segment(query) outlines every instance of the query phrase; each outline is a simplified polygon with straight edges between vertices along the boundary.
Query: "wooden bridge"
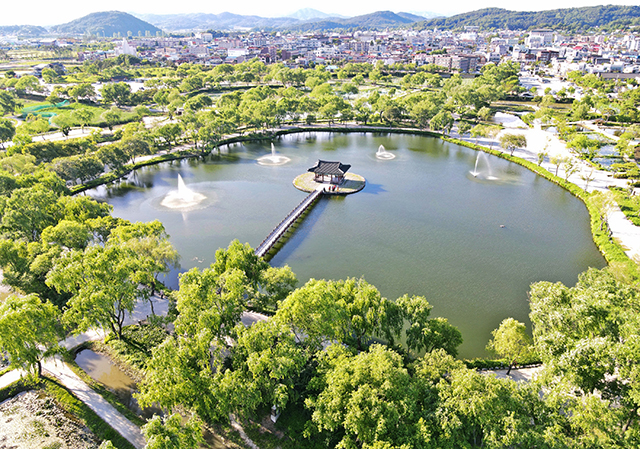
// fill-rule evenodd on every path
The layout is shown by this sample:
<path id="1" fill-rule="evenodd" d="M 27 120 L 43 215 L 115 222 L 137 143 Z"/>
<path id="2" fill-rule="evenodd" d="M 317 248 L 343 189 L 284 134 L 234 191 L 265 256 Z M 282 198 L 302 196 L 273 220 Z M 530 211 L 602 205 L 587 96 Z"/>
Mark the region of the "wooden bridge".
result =
<path id="1" fill-rule="evenodd" d="M 289 228 L 309 209 L 313 206 L 318 198 L 324 193 L 324 189 L 320 189 L 312 192 L 287 215 L 274 229 L 260 244 L 255 250 L 255 254 L 260 257 L 264 257 L 277 243 L 284 235 Z"/>

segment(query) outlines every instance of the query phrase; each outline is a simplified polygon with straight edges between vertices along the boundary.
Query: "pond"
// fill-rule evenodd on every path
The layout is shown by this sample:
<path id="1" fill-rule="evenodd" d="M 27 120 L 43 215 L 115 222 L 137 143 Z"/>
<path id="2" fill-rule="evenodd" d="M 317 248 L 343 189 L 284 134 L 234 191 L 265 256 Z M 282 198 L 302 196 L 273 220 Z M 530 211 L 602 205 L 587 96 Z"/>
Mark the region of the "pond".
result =
<path id="1" fill-rule="evenodd" d="M 112 362 L 110 358 L 104 355 L 88 349 L 83 349 L 76 354 L 75 361 L 91 378 L 107 387 L 110 391 L 114 393 L 120 402 L 137 414 L 147 419 L 152 417 L 154 413 L 159 414 L 160 410 L 154 407 L 150 407 L 142 410 L 133 396 L 136 391 L 136 383 L 132 378 Z"/>
<path id="2" fill-rule="evenodd" d="M 462 331 L 465 340 L 459 351 L 462 357 L 486 356 L 484 349 L 492 330 L 507 316 L 528 323 L 527 291 L 531 283 L 542 280 L 575 284 L 578 274 L 589 267 L 603 267 L 605 262 L 592 241 L 586 206 L 566 191 L 514 163 L 437 139 L 412 135 L 356 133 L 298 133 L 274 141 L 276 153 L 291 159 L 283 165 L 258 165 L 257 158 L 271 153 L 270 142 L 239 144 L 221 148 L 222 155 L 145 167 L 132 174 L 126 182 L 93 190 L 88 193 L 113 205 L 115 216 L 134 221 L 161 220 L 182 257 L 182 270 L 207 267 L 213 262 L 215 250 L 236 239 L 256 247 L 305 195 L 291 186 L 294 178 L 321 159 L 351 164 L 351 171 L 367 178 L 366 188 L 354 196 L 322 198 L 271 261 L 271 265 L 290 265 L 302 285 L 310 278 L 342 279 L 348 277 L 363 277 L 391 300 L 405 294 L 425 296 L 433 306 L 433 315 L 445 317 Z M 174 209 L 161 205 L 166 196 L 177 189 L 179 174 L 187 186 L 206 198 L 191 208 Z M 380 145 L 397 157 L 386 161 L 374 157 Z M 170 285 L 177 288 L 177 271 L 166 279 Z"/>

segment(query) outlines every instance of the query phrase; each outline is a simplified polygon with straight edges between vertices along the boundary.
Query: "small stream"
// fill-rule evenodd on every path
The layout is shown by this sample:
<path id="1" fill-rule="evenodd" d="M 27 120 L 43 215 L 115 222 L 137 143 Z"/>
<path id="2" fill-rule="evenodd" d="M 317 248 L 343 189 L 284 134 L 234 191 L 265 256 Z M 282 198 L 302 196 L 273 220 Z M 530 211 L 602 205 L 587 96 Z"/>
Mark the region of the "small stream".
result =
<path id="1" fill-rule="evenodd" d="M 152 407 L 141 409 L 133 395 L 137 390 L 136 382 L 116 365 L 106 356 L 88 349 L 84 349 L 77 353 L 75 359 L 76 363 L 94 380 L 101 383 L 116 395 L 119 401 L 132 411 L 145 419 L 149 419 L 155 414 L 162 414 L 161 410 L 156 407 Z M 217 435 L 205 429 L 203 436 L 205 440 L 205 447 L 216 449 L 223 449 L 227 448 L 222 439 Z"/>
<path id="2" fill-rule="evenodd" d="M 76 363 L 94 380 L 101 383 L 117 396 L 118 400 L 133 412 L 146 419 L 150 418 L 155 414 L 159 414 L 162 412 L 156 407 L 152 407 L 141 409 L 133 395 L 136 391 L 136 382 L 112 362 L 110 358 L 104 355 L 100 354 L 88 349 L 84 349 L 77 353 L 75 359 Z"/>

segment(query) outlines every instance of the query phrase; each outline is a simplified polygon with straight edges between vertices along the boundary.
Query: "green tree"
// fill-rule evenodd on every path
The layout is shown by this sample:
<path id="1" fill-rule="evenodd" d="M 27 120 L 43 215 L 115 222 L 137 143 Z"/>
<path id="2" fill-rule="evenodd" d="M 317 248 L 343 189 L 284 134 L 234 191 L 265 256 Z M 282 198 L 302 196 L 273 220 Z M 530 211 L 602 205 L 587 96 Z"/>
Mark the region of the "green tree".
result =
<path id="1" fill-rule="evenodd" d="M 488 121 L 491 116 L 491 109 L 485 106 L 484 106 L 478 110 L 477 114 L 476 114 L 478 118 L 484 121 Z"/>
<path id="2" fill-rule="evenodd" d="M 406 330 L 406 343 L 409 348 L 418 352 L 423 351 L 430 352 L 437 349 L 443 349 L 449 354 L 453 356 L 457 356 L 457 348 L 462 342 L 462 335 L 458 329 L 448 323 L 447 319 L 443 318 L 430 318 L 430 314 L 432 307 L 424 297 L 403 295 L 403 297 L 397 299 L 395 304 L 399 309 L 403 319 L 408 322 L 408 326 Z"/>
<path id="3" fill-rule="evenodd" d="M 35 76 L 31 75 L 24 75 L 19 78 L 18 82 L 14 86 L 17 93 L 23 95 L 27 93 L 36 93 L 41 92 L 43 88 L 38 80 Z"/>
<path id="4" fill-rule="evenodd" d="M 183 426 L 183 417 L 179 414 L 173 414 L 163 419 L 160 415 L 156 415 L 141 428 L 147 442 L 145 449 L 196 449 L 205 443 L 202 433 L 202 423 L 196 416 L 192 416 Z"/>
<path id="5" fill-rule="evenodd" d="M 10 113 L 14 113 L 17 108 L 21 106 L 21 104 L 11 92 L 0 90 L 0 109 L 1 115 L 5 115 Z"/>
<path id="6" fill-rule="evenodd" d="M 471 448 L 490 447 L 494 448 L 517 447 L 568 447 L 560 443 L 547 444 L 549 436 L 560 424 L 554 422 L 553 417 L 558 417 L 558 412 L 546 406 L 540 399 L 538 386 L 523 382 L 519 383 L 466 369 L 453 369 L 447 373 L 440 371 L 442 378 L 437 384 L 438 400 L 435 416 L 437 420 L 429 429 L 436 437 L 433 447 L 467 447 Z"/>
<path id="7" fill-rule="evenodd" d="M 446 134 L 448 134 L 453 126 L 454 122 L 453 116 L 450 112 L 446 111 L 440 111 L 429 121 L 430 127 L 434 130 L 438 131 L 442 131 Z"/>
<path id="8" fill-rule="evenodd" d="M 254 412 L 261 407 L 269 407 L 274 406 L 280 411 L 293 401 L 299 398 L 299 392 L 295 388 L 302 382 L 300 378 L 309 358 L 303 347 L 298 344 L 290 330 L 276 321 L 270 320 L 264 322 L 257 322 L 249 328 L 238 326 L 237 344 L 232 351 L 232 368 L 217 377 L 213 395 L 231 411 Z"/>
<path id="9" fill-rule="evenodd" d="M 46 358 L 51 356 L 59 351 L 58 341 L 63 335 L 62 328 L 59 324 L 59 310 L 49 302 L 43 302 L 35 295 L 31 294 L 23 297 L 9 296 L 0 306 L 0 349 L 6 351 L 12 366 L 19 367 L 31 372 L 35 369 L 36 376 L 40 378 L 42 371 L 42 361 Z"/>
<path id="10" fill-rule="evenodd" d="M 101 117 L 106 123 L 110 131 L 114 129 L 113 128 L 116 124 L 120 122 L 121 114 L 120 110 L 114 107 L 103 113 Z"/>
<path id="11" fill-rule="evenodd" d="M 60 292 L 67 292 L 72 295 L 64 315 L 66 322 L 77 326 L 77 330 L 81 332 L 95 326 L 99 326 L 110 329 L 119 339 L 122 335 L 122 329 L 126 316 L 131 313 L 140 294 L 138 287 L 140 274 L 144 269 L 144 261 L 130 249 L 108 242 L 105 246 L 90 246 L 84 251 L 72 251 L 64 254 L 47 275 L 47 284 Z"/>
<path id="12" fill-rule="evenodd" d="M 50 68 L 44 68 L 42 71 L 42 77 L 45 82 L 51 84 L 57 81 L 58 75 L 55 70 L 54 70 Z"/>
<path id="13" fill-rule="evenodd" d="M 156 130 L 155 132 L 157 136 L 164 140 L 167 145 L 170 151 L 172 147 L 172 144 L 177 144 L 177 139 L 181 136 L 182 132 L 182 126 L 178 123 L 167 123 Z"/>
<path id="14" fill-rule="evenodd" d="M 9 119 L 0 118 L 0 146 L 4 151 L 4 143 L 12 140 L 16 133 L 16 129 L 13 121 Z"/>
<path id="15" fill-rule="evenodd" d="M 121 106 L 127 104 L 129 100 L 131 93 L 131 88 L 129 84 L 122 82 L 116 83 L 108 83 L 103 86 L 100 91 L 102 98 L 102 102 L 105 104 L 111 104 L 113 103 L 117 106 Z"/>
<path id="16" fill-rule="evenodd" d="M 414 438 L 418 432 L 415 428 L 418 396 L 414 394 L 414 385 L 398 354 L 379 345 L 370 346 L 369 351 L 354 356 L 338 345 L 332 345 L 322 357 L 318 370 L 319 374 L 311 383 L 312 388 L 319 393 L 306 399 L 305 404 L 312 412 L 312 426 L 308 426 L 305 432 L 308 437 L 312 437 L 314 431 L 327 431 L 340 439 L 337 446 L 346 448 L 365 447 L 375 448 L 414 447 Z"/>
<path id="17" fill-rule="evenodd" d="M 599 150 L 603 143 L 595 139 L 591 139 L 587 136 L 583 134 L 577 134 L 567 143 L 567 147 L 575 150 L 583 157 L 588 160 L 592 160 L 593 158 L 597 156 Z"/>
<path id="18" fill-rule="evenodd" d="M 34 187 L 17 189 L 13 191 L 11 197 L 5 202 L 0 228 L 5 236 L 18 240 L 23 239 L 28 242 L 35 242 L 39 240 L 42 232 L 46 227 L 56 224 L 61 215 L 61 211 L 58 201 L 58 194 L 39 185 Z"/>
<path id="19" fill-rule="evenodd" d="M 168 273 L 172 269 L 179 267 L 179 261 L 180 257 L 177 251 L 169 241 L 169 236 L 166 232 L 163 225 L 157 220 L 148 223 L 138 222 L 132 224 L 128 223 L 120 226 L 114 229 L 111 234 L 112 242 L 119 245 L 126 247 L 134 251 L 138 255 L 143 256 L 143 260 L 148 264 L 145 270 L 149 275 L 141 281 L 150 288 L 150 296 L 154 295 L 159 275 Z M 151 308 L 153 313 L 153 305 L 151 302 Z"/>
<path id="20" fill-rule="evenodd" d="M 81 83 L 72 87 L 68 90 L 68 94 L 76 103 L 81 99 L 90 99 L 95 97 L 96 95 L 95 89 L 93 87 L 90 83 Z"/>
<path id="21" fill-rule="evenodd" d="M 504 133 L 500 138 L 500 143 L 501 147 L 510 152 L 511 157 L 516 148 L 523 148 L 527 145 L 526 138 L 524 135 L 518 134 Z"/>
<path id="22" fill-rule="evenodd" d="M 522 323 L 512 318 L 507 318 L 501 322 L 500 326 L 491 333 L 493 337 L 489 342 L 487 346 L 488 350 L 495 352 L 498 356 L 506 358 L 509 362 L 509 367 L 507 371 L 508 376 L 512 368 L 518 361 L 530 357 L 533 351 L 533 342 L 530 336 L 526 332 L 526 326 Z"/>
<path id="23" fill-rule="evenodd" d="M 61 114 L 56 116 L 53 120 L 54 124 L 58 127 L 64 136 L 68 136 L 71 128 L 77 124 L 76 117 L 69 113 Z"/>
<path id="24" fill-rule="evenodd" d="M 291 293 L 281 304 L 275 318 L 290 326 L 291 330 L 310 345 L 317 346 L 324 340 L 344 342 L 360 350 L 364 349 L 373 336 L 382 336 L 391 341 L 398 333 L 402 322 L 396 307 L 389 301 L 381 296 L 379 291 L 363 279 L 349 279 L 342 281 L 328 281 L 311 279 L 307 284 Z"/>
<path id="25" fill-rule="evenodd" d="M 147 361 L 144 380 L 139 384 L 140 392 L 137 396 L 140 406 L 145 407 L 155 404 L 171 411 L 175 409 L 192 409 L 200 416 L 218 420 L 224 417 L 226 413 L 219 413 L 218 406 L 212 394 L 215 380 L 212 371 L 212 366 L 216 369 L 222 369 L 220 347 L 212 344 L 213 339 L 208 331 L 204 330 L 194 336 L 186 335 L 167 338 L 158 346 L 152 349 L 152 357 Z M 221 407 L 225 412 L 229 409 L 223 403 Z"/>
<path id="26" fill-rule="evenodd" d="M 81 126 L 82 133 L 84 133 L 84 127 L 90 124 L 93 117 L 93 112 L 88 109 L 85 108 L 81 109 L 77 109 L 72 112 L 72 115 L 77 123 L 79 123 Z"/>
<path id="27" fill-rule="evenodd" d="M 564 160 L 561 156 L 552 156 L 550 159 L 551 164 L 554 165 L 555 165 L 556 169 L 555 172 L 555 176 L 558 176 L 558 172 L 561 165 L 563 164 Z"/>
<path id="28" fill-rule="evenodd" d="M 458 132 L 460 136 L 462 136 L 471 130 L 472 126 L 468 122 L 464 121 L 460 121 L 459 123 L 458 121 Z"/>

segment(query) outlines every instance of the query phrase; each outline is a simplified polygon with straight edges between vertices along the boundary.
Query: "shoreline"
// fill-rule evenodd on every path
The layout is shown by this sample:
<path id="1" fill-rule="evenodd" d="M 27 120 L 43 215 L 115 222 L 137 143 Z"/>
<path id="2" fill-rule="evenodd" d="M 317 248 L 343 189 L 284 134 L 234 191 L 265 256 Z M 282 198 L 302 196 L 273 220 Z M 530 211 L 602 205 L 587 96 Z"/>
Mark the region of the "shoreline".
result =
<path id="1" fill-rule="evenodd" d="M 502 114 L 510 120 L 504 124 L 508 126 L 493 138 L 474 138 L 461 136 L 455 131 L 448 135 L 431 131 L 412 128 L 397 128 L 381 126 L 357 125 L 341 125 L 289 126 L 270 130 L 262 135 L 232 135 L 220 141 L 219 146 L 243 142 L 272 140 L 280 136 L 304 132 L 373 133 L 410 134 L 436 138 L 494 155 L 518 164 L 528 169 L 563 188 L 581 199 L 587 208 L 591 217 L 593 239 L 608 263 L 619 258 L 618 252 L 625 254 L 631 263 L 635 257 L 640 258 L 640 228 L 632 224 L 616 205 L 604 218 L 611 232 L 611 244 L 616 245 L 620 251 L 607 251 L 604 247 L 602 236 L 594 233 L 594 221 L 601 220 L 589 206 L 587 197 L 594 191 L 607 191 L 610 186 L 628 187 L 628 180 L 613 178 L 609 172 L 598 170 L 573 155 L 558 137 L 538 126 L 530 129 L 513 114 Z M 120 180 L 136 169 L 171 161 L 189 158 L 201 157 L 205 155 L 191 144 L 177 146 L 170 152 L 140 158 L 128 167 L 122 175 L 107 174 L 95 180 L 71 189 L 73 195 L 93 188 Z M 527 139 L 527 148 L 514 150 L 513 155 L 501 148 L 499 142 L 499 135 L 506 133 L 523 134 Z M 562 168 L 556 171 L 551 161 L 551 157 L 570 157 L 580 169 L 567 181 L 559 176 L 565 174 Z M 540 165 L 536 164 L 540 150 L 548 153 Z M 583 188 L 587 186 L 586 177 L 593 177 L 588 183 L 588 192 Z M 583 180 L 581 187 L 579 179 Z"/>

